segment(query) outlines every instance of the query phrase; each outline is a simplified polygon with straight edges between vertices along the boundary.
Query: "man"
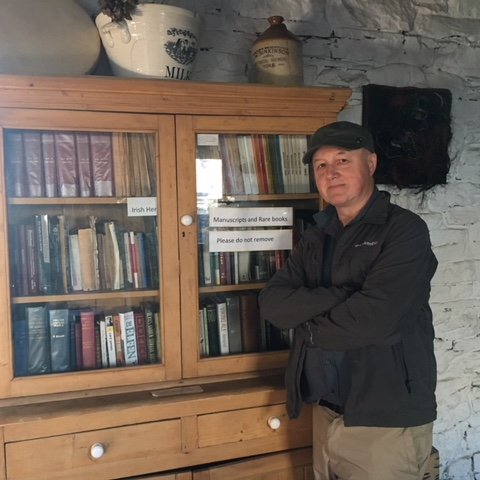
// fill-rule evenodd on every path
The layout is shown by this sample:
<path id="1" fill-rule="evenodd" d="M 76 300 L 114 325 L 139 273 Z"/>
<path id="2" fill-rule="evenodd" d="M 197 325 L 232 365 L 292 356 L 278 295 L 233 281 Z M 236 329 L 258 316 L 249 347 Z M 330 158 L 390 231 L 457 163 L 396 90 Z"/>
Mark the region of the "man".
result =
<path id="1" fill-rule="evenodd" d="M 260 295 L 261 317 L 280 328 L 295 328 L 295 334 L 286 375 L 288 413 L 295 419 L 300 413 L 302 403 L 313 403 L 313 459 L 315 479 L 394 480 L 417 480 L 423 478 L 432 444 L 432 426 L 436 416 L 435 388 L 436 384 L 436 366 L 433 348 L 434 332 L 429 304 L 430 284 L 437 265 L 425 223 L 416 214 L 391 203 L 389 194 L 376 189 L 373 178 L 377 160 L 371 134 L 361 126 L 350 122 L 336 122 L 318 129 L 311 138 L 304 162 L 312 164 L 318 191 L 329 206 L 315 216 L 316 225 L 306 231 L 283 268 L 274 275 Z"/>

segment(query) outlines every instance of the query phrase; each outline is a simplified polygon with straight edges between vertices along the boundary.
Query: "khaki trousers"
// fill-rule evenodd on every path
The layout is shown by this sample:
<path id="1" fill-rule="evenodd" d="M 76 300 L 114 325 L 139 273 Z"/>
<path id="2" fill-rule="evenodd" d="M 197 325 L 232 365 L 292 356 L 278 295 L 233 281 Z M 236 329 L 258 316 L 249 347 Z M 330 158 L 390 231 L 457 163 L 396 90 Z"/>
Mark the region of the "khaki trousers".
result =
<path id="1" fill-rule="evenodd" d="M 432 445 L 432 423 L 416 427 L 400 428 L 358 427 L 345 427 L 342 416 L 325 407 L 316 405 L 313 408 L 313 467 L 315 480 L 421 480 L 427 467 Z"/>

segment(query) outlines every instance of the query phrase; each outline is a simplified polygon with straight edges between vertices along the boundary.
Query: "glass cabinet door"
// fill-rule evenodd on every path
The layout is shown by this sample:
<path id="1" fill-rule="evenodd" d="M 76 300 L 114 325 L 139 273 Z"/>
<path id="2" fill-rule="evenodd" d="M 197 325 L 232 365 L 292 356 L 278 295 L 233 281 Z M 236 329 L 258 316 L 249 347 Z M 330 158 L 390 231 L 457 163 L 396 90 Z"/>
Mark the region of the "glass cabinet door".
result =
<path id="1" fill-rule="evenodd" d="M 166 309 L 175 309 L 175 296 L 164 297 L 165 271 L 178 268 L 166 259 L 164 252 L 174 250 L 176 238 L 164 234 L 167 220 L 162 212 L 174 209 L 176 204 L 162 205 L 163 201 L 172 202 L 174 191 L 162 192 L 162 186 L 175 184 L 162 176 L 174 175 L 166 160 L 160 172 L 158 153 L 172 148 L 162 136 L 155 117 L 127 115 L 91 115 L 48 112 L 35 116 L 30 112 L 3 118 L 4 170 L 7 198 L 9 281 L 11 308 L 10 334 L 12 339 L 12 394 L 50 393 L 58 391 L 141 383 L 179 375 L 179 366 L 166 373 Z M 175 313 L 171 313 L 168 321 L 175 325 Z M 171 123 L 167 120 L 162 128 L 168 130 Z M 178 350 L 178 340 L 171 340 Z"/>
<path id="2" fill-rule="evenodd" d="M 283 367 L 294 333 L 286 329 L 280 329 L 259 318 L 258 293 L 277 269 L 281 268 L 302 231 L 313 221 L 312 216 L 319 208 L 318 198 L 309 166 L 301 163 L 308 139 L 306 134 L 279 130 L 274 133 L 261 133 L 243 130 L 231 131 L 235 122 L 230 121 L 230 131 L 194 129 L 195 174 L 194 178 L 196 233 L 196 276 L 198 298 L 194 328 L 190 327 L 187 332 L 194 332 L 195 339 L 190 341 L 195 352 L 195 360 L 190 349 L 184 361 L 184 373 L 192 364 L 192 375 L 207 375 L 225 373 L 243 373 Z M 274 119 L 269 131 L 276 124 Z"/>

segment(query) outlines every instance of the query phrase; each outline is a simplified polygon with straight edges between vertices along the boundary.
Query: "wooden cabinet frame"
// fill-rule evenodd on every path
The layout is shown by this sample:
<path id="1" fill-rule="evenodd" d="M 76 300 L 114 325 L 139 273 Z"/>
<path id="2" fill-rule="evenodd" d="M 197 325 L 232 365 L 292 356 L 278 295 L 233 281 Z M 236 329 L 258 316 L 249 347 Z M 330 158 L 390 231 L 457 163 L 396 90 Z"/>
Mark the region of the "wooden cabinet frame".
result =
<path id="1" fill-rule="evenodd" d="M 0 151 L 0 273 L 0 303 L 3 309 L 0 319 L 0 406 L 2 449 L 0 457 L 0 478 L 40 478 L 53 472 L 44 446 L 56 446 L 62 471 L 56 472 L 57 478 L 119 478 L 158 473 L 151 478 L 184 480 L 216 477 L 193 472 L 193 466 L 309 446 L 311 441 L 310 410 L 306 408 L 300 420 L 287 420 L 284 411 L 285 396 L 282 372 L 288 352 L 269 352 L 200 359 L 198 343 L 198 300 L 195 185 L 195 137 L 197 133 L 221 133 L 309 134 L 322 125 L 334 121 L 350 95 L 350 90 L 339 88 L 285 87 L 251 84 L 220 84 L 88 76 L 75 78 L 15 76 L 3 75 L 0 79 L 0 143 L 5 129 L 56 129 L 152 132 L 156 134 L 159 187 L 160 257 L 164 357 L 162 364 L 14 378 L 10 305 L 15 299 L 11 296 L 8 263 L 7 199 L 3 147 Z M 163 450 L 161 432 L 173 435 L 174 455 L 165 447 L 171 460 L 161 465 L 154 455 Z M 104 459 L 92 460 L 88 453 L 90 444 L 97 436 L 108 444 Z M 267 424 L 269 414 L 280 416 L 283 428 L 274 433 Z M 142 424 L 152 440 L 152 450 L 140 440 Z M 185 227 L 179 220 L 184 215 L 192 216 L 195 224 Z M 38 200 L 38 205 L 55 205 L 55 199 Z M 27 450 L 31 457 L 26 465 L 21 464 Z M 226 430 L 228 438 L 221 435 L 222 427 L 231 420 Z M 235 431 L 235 422 L 246 426 Z M 63 204 L 76 201 L 63 199 Z"/>

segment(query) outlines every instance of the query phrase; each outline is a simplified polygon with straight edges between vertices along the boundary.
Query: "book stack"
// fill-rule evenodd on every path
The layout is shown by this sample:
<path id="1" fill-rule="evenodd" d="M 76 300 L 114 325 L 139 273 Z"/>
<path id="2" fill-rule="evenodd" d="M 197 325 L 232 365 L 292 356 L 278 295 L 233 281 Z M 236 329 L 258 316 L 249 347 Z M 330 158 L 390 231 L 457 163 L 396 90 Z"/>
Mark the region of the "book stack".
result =
<path id="1" fill-rule="evenodd" d="M 155 138 L 153 134 L 137 133 L 126 133 L 23 130 L 9 130 L 5 137 L 6 166 L 9 197 L 79 197 L 152 196 L 156 195 L 155 164 Z"/>
<path id="2" fill-rule="evenodd" d="M 91 308 L 76 309 L 59 306 L 35 305 L 15 306 L 15 319 L 13 324 L 15 375 L 20 376 L 104 368 L 113 368 L 132 365 L 160 363 L 162 359 L 161 331 L 159 325 L 158 305 L 152 302 L 147 302 L 134 309 L 130 308 L 107 312 L 98 312 Z"/>
<path id="3" fill-rule="evenodd" d="M 291 342 L 291 331 L 279 329 L 271 324 L 260 320 L 257 298 L 256 293 L 250 292 L 237 294 L 225 294 L 204 298 L 199 313 L 200 349 L 201 357 L 211 357 L 236 354 L 288 349 Z"/>

